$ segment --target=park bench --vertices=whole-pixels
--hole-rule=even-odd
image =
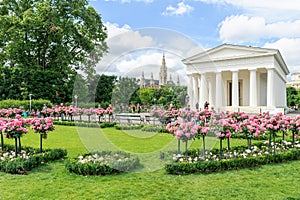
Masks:
[[[120,123],[123,121],[126,121],[128,123],[133,123],[134,121],[136,122],[143,123],[144,121],[144,116],[143,118],[140,114],[124,113],[120,113],[115,115],[115,120]]]

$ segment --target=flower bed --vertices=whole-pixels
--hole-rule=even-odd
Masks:
[[[229,150],[224,148],[221,152],[219,149],[214,149],[208,153],[206,150],[205,156],[199,151],[188,151],[188,155],[174,154],[172,156],[172,161],[164,166],[168,174],[179,174],[200,173],[220,171],[253,167],[273,163],[279,163],[281,162],[300,159],[300,142],[296,141],[293,148],[292,142],[285,141],[273,143],[270,148],[268,141],[265,142],[256,144],[250,148],[249,150],[247,146],[242,146],[234,147]],[[275,145],[276,155],[273,151]]]
[[[140,166],[139,157],[123,152],[116,152],[104,151],[102,152],[97,152],[83,155],[76,158],[72,158],[67,161],[66,166],[69,172],[75,173],[81,175],[101,175],[116,174],[133,170]]]
[[[67,155],[67,151],[63,149],[50,149],[44,150],[41,154],[39,149],[37,149],[30,147],[23,147],[18,156],[17,158],[15,155],[14,147],[10,145],[6,145],[2,151],[0,151],[0,171],[13,174],[26,174],[32,169],[40,165],[45,163],[63,158]]]

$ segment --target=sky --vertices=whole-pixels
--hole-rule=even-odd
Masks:
[[[179,76],[182,83],[186,84],[185,68],[181,60],[197,53],[225,43],[279,49],[291,73],[300,71],[300,1],[296,0],[177,0],[90,0],[89,4],[102,16],[102,20],[107,28],[109,52],[97,66],[97,73],[114,74],[118,76],[140,77],[143,70],[146,78],[150,78],[151,71],[157,80],[158,73],[162,60],[162,55],[165,54],[168,71],[174,82]]]

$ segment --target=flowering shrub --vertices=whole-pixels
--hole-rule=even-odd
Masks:
[[[33,118],[31,121],[32,126],[31,127],[34,131],[36,133],[40,133],[44,139],[47,139],[47,134],[50,130],[51,131],[55,130],[55,125],[53,125],[53,119],[50,117],[46,118]]]
[[[26,127],[28,124],[26,119],[23,118],[22,119],[20,115],[16,115],[16,119],[6,119],[8,120],[2,119],[1,122],[2,120],[1,132],[6,134],[6,137],[9,138],[18,138],[22,136],[22,135],[27,133],[28,131]]]
[[[67,168],[69,172],[75,173],[81,175],[101,175],[114,174],[123,172],[127,171],[131,171],[137,168],[140,164],[138,157],[124,152],[107,152],[97,152],[80,156],[76,158],[69,159],[66,164],[66,168]]]
[[[26,174],[32,169],[40,165],[45,163],[63,158],[67,155],[67,151],[62,149],[46,149],[43,153],[39,153],[38,149],[37,149],[30,147],[24,147],[20,152],[18,157],[16,157],[16,155],[14,151],[13,152],[14,147],[10,145],[6,145],[4,150],[0,151],[0,171],[13,174]]]
[[[261,143],[251,147],[251,149],[243,146],[236,147],[231,150],[223,149],[224,153],[223,157],[219,157],[219,149],[214,149],[210,152],[207,152],[205,157],[201,155],[196,151],[189,151],[187,157],[183,155],[179,154],[172,154],[171,161],[164,166],[168,173],[175,174],[181,174],[210,172],[224,170],[228,170],[244,168],[253,167],[267,164],[272,163],[278,163],[290,160],[296,160],[300,159],[300,143],[297,141],[295,144],[296,149],[292,147],[292,142],[284,141],[281,143],[272,144],[272,146],[276,146],[277,150],[277,154],[273,154],[269,151],[268,144],[267,140],[265,143]]]

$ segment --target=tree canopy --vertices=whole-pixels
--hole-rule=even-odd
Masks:
[[[11,67],[21,66],[21,67],[45,70],[56,70],[61,71],[71,68],[69,67],[80,69],[82,63],[86,58],[98,45],[102,48],[98,51],[100,54],[107,49],[105,42],[106,36],[106,28],[102,25],[101,16],[92,7],[87,6],[88,2],[84,0],[50,0],[46,1],[42,0],[3,0],[0,4],[0,41],[1,49],[0,56],[2,65],[8,65]]]
[[[61,85],[72,87],[70,83],[74,82],[74,78],[70,77],[76,74],[77,69],[90,75],[94,73],[95,64],[107,50],[107,46],[104,40],[107,38],[106,29],[101,20],[101,16],[97,13],[93,7],[88,6],[88,0],[2,0],[0,3],[0,66],[5,67],[2,71],[9,73],[19,73],[18,78],[22,86],[18,89],[13,89],[16,93],[23,89],[24,93],[36,93],[35,98],[48,98],[48,95],[56,95],[71,88],[60,89]],[[28,80],[28,75],[40,76],[44,76],[45,73],[52,73],[54,77],[50,78],[54,83],[49,83],[52,87],[47,87],[48,91],[46,97],[42,92],[32,91],[33,86],[32,79]],[[71,97],[73,93],[68,91],[62,96],[66,97],[60,101],[68,101]],[[39,91],[45,87],[35,89]],[[47,79],[41,82],[52,81]],[[9,96],[7,92],[3,96]],[[14,98],[23,98],[18,96]]]

